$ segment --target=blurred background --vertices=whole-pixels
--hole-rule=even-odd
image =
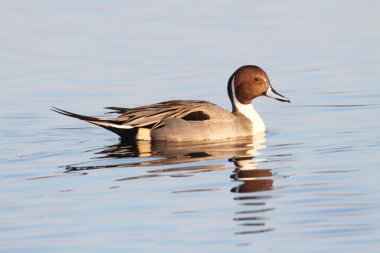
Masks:
[[[253,252],[319,252],[326,250],[337,252],[375,252],[379,245],[379,183],[378,158],[380,139],[380,120],[379,116],[380,36],[378,31],[380,2],[376,1],[232,1],[87,1],[16,0],[0,2],[0,102],[1,158],[0,181],[0,252],[120,251],[157,252],[170,251],[193,252]],[[266,123],[268,130],[266,138],[253,151],[247,164],[235,161],[242,153],[231,147],[217,147],[232,153],[208,154],[213,159],[181,160],[182,165],[173,165],[172,157],[163,150],[137,152],[119,144],[118,137],[99,128],[52,112],[50,106],[90,115],[101,115],[105,106],[133,107],[172,99],[203,99],[230,109],[226,88],[228,78],[240,65],[257,64],[267,72],[275,89],[293,102],[286,104],[263,97],[253,103]],[[248,165],[251,177],[258,181],[247,180],[239,173]],[[162,163],[152,162],[163,159]]]

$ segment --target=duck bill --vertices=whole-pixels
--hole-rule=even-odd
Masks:
[[[265,96],[276,99],[277,100],[284,102],[288,102],[289,104],[290,100],[289,99],[281,95],[277,92],[270,86],[269,87],[267,91],[266,90]]]

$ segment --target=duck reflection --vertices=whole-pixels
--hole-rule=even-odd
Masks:
[[[236,159],[247,156],[252,157],[256,148],[251,137],[242,139],[237,139],[229,141],[209,142],[204,143],[194,142],[185,142],[181,143],[173,142],[150,142],[146,141],[128,142],[121,142],[115,145],[107,146],[101,150],[96,152],[93,161],[84,163],[69,165],[66,166],[66,172],[125,167],[152,167],[172,165],[189,164],[196,162],[226,158]],[[215,170],[215,164],[211,165],[208,164],[203,166],[191,166],[179,167],[168,169],[162,169],[147,171],[148,173],[181,171],[192,170],[196,168],[211,170]],[[217,168],[225,167],[228,169],[224,162],[217,166]]]
[[[253,234],[267,232],[274,230],[273,228],[268,228],[265,222],[266,218],[265,213],[275,210],[274,208],[267,207],[267,200],[271,198],[271,195],[267,193],[273,188],[273,173],[270,169],[256,168],[263,160],[258,158],[260,154],[259,151],[265,148],[265,135],[258,135],[253,141],[252,149],[248,150],[249,155],[243,156],[237,156],[229,159],[229,161],[234,163],[235,168],[231,176],[232,179],[241,183],[237,186],[232,188],[230,192],[238,193],[238,196],[234,197],[234,200],[238,202],[245,210],[235,212],[235,216],[234,220],[239,225],[245,228],[235,233],[237,235]]]
[[[239,183],[230,190],[235,195],[234,199],[239,205],[239,211],[234,212],[234,221],[243,228],[235,234],[239,235],[266,232],[273,230],[272,228],[267,228],[265,222],[267,218],[266,213],[274,210],[274,208],[267,207],[267,201],[271,198],[270,191],[273,186],[273,173],[270,169],[260,168],[256,168],[264,164],[265,159],[260,159],[260,150],[265,149],[265,135],[263,134],[247,139],[239,139],[231,141],[215,142],[201,143],[203,144],[187,142],[183,143],[157,142],[152,143],[143,141],[132,143],[121,142],[116,145],[108,146],[94,154],[98,155],[93,162],[82,164],[70,165],[66,167],[66,172],[83,171],[87,170],[117,168],[124,167],[144,167],[149,168],[141,175],[116,179],[117,181],[132,180],[164,176],[177,177],[186,177],[193,176],[197,173],[224,170],[231,170],[231,165],[233,165],[233,171],[230,179]],[[185,192],[215,190],[213,189],[193,189]],[[208,160],[215,160],[211,163],[201,163]],[[225,158],[229,158],[229,163],[225,164]],[[175,167],[167,165],[177,165]],[[218,162],[217,159],[223,159]]]

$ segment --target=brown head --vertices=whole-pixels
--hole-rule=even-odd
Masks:
[[[278,100],[284,102],[290,102],[290,100],[276,92],[272,87],[269,79],[267,75],[264,70],[257,66],[251,65],[247,65],[241,67],[234,72],[230,78],[228,84],[228,93],[232,104],[235,111],[236,107],[236,102],[245,105],[251,103],[254,98],[264,95]]]

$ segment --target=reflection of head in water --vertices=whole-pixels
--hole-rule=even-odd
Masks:
[[[272,178],[273,174],[269,169],[262,169],[242,170],[236,169],[231,177],[232,178],[238,181],[242,181],[243,183],[238,186],[233,188],[231,191],[234,192],[252,192],[272,190],[273,180]]]

